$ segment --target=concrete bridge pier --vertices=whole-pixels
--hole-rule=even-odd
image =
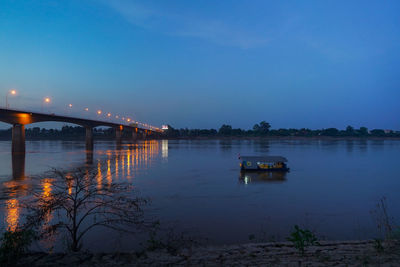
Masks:
[[[13,179],[17,180],[20,179],[24,179],[25,177],[25,153],[12,153],[12,171]]]
[[[93,164],[93,150],[86,150],[86,164],[91,165]]]
[[[14,124],[12,130],[12,153],[20,153],[24,154],[25,152],[25,128],[23,124]]]
[[[94,146],[93,137],[93,128],[88,126],[85,126],[86,132],[86,150],[89,151],[93,151]]]

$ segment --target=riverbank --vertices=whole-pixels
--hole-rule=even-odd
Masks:
[[[21,259],[18,266],[114,266],[339,266],[398,266],[400,262],[400,247],[398,243],[382,243],[380,247],[377,242],[370,240],[364,241],[321,241],[320,245],[308,247],[303,256],[290,242],[270,243],[254,243],[239,245],[212,247],[201,247],[182,250],[175,255],[171,255],[165,250],[136,254],[138,253],[74,253],[64,254],[56,253],[52,254],[38,253],[29,254]]]

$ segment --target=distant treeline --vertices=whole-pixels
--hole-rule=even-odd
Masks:
[[[400,132],[380,129],[374,129],[369,131],[366,127],[360,127],[358,130],[351,126],[347,126],[343,131],[336,128],[330,128],[317,130],[313,130],[305,128],[297,129],[291,128],[287,129],[283,128],[277,129],[271,129],[271,125],[267,122],[263,121],[258,124],[255,124],[251,130],[247,130],[238,128],[232,128],[232,126],[224,124],[218,130],[214,129],[175,129],[169,125],[169,129],[165,131],[165,136],[172,138],[208,137],[225,137],[232,136],[239,137],[241,136],[246,137],[269,136],[281,136],[316,137],[320,136],[341,137],[400,137]]]
[[[69,126],[65,126],[60,129],[48,129],[36,127],[32,128],[25,129],[25,135],[27,139],[79,139],[84,138],[86,133],[84,127],[76,126],[77,127]],[[108,128],[104,129],[100,128],[94,128],[93,133],[94,137],[103,138],[113,138],[115,135],[115,130],[112,128]],[[12,128],[5,130],[0,130],[0,139],[5,140],[11,139]]]
[[[271,129],[271,125],[267,122],[263,121],[253,126],[252,130],[248,130],[237,128],[232,128],[232,126],[224,124],[218,130],[214,129],[175,129],[171,126],[164,132],[164,136],[168,138],[181,138],[204,137],[248,137],[271,136],[279,136],[283,137],[287,136],[310,137],[326,136],[335,137],[400,137],[400,132],[387,130],[377,129],[369,130],[365,127],[361,127],[357,130],[351,126],[347,126],[345,130],[340,130],[335,128],[331,128],[316,130],[306,129],[308,128],[296,129],[292,128],[286,129]],[[60,129],[48,129],[36,127],[26,129],[25,133],[27,139],[80,139],[85,137],[85,128],[77,126],[65,126]],[[98,139],[106,139],[115,137],[115,130],[112,128],[93,128],[93,136]],[[0,130],[0,140],[6,140],[11,139],[12,128],[5,130]],[[124,136],[129,138],[129,133],[125,132]]]

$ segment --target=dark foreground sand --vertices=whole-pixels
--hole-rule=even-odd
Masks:
[[[26,256],[20,261],[19,266],[400,266],[400,246],[396,243],[383,243],[383,249],[377,249],[375,241],[349,241],[335,242],[324,241],[318,246],[312,246],[307,248],[303,256],[295,249],[291,243],[284,242],[280,243],[256,243],[217,247],[200,247],[189,250],[185,249],[173,256],[164,250],[146,253],[140,256],[135,253],[116,253],[112,254],[100,253],[84,253],[54,254],[34,253]]]

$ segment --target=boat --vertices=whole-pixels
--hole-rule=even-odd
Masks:
[[[289,169],[286,164],[287,160],[285,157],[279,156],[239,156],[240,164],[241,171],[281,171],[285,172],[289,171]]]

